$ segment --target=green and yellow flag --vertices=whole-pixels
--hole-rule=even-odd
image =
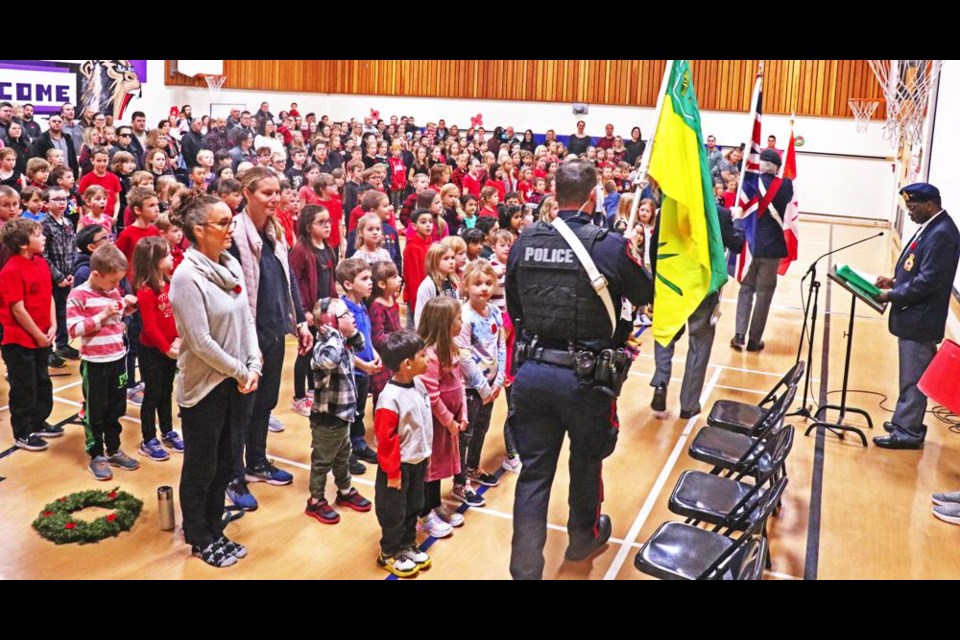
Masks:
[[[666,347],[707,295],[717,290],[727,279],[724,254],[706,151],[703,142],[699,111],[688,60],[675,60],[667,71],[665,96],[653,140],[648,174],[658,182],[663,196],[659,217],[659,247],[653,247],[657,252],[653,335],[655,340]]]

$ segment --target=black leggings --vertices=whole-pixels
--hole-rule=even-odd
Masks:
[[[298,355],[295,361],[294,368],[294,399],[300,399],[305,397],[307,389],[311,390],[315,389],[313,375],[310,363],[313,355],[312,351],[302,355]],[[314,337],[316,343],[317,334],[316,329],[311,326],[310,330]]]
[[[424,507],[420,514],[422,518],[425,517],[435,508],[441,506],[441,481],[439,480],[425,482],[424,487]]]

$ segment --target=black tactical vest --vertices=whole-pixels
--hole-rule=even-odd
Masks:
[[[610,320],[602,301],[591,285],[586,271],[581,265],[574,252],[559,233],[551,225],[539,222],[526,228],[514,250],[520,252],[516,275],[526,331],[537,335],[539,339],[562,345],[570,341],[591,341],[609,339],[612,332]],[[594,244],[606,235],[607,230],[591,225],[584,225],[577,228],[571,228],[592,255]]]

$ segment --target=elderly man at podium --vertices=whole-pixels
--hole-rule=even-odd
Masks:
[[[889,331],[898,338],[899,360],[899,395],[892,420],[883,425],[890,435],[874,437],[875,446],[891,449],[922,449],[927,428],[923,423],[928,399],[916,385],[936,353],[938,344],[944,337],[950,297],[960,255],[960,232],[948,213],[942,208],[939,190],[929,183],[915,183],[901,189],[911,220],[920,226],[910,240],[905,244],[896,265],[893,279],[880,276],[875,283],[882,290],[877,299],[891,303]]]

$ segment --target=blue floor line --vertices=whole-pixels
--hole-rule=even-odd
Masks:
[[[429,536],[423,543],[419,545],[420,549],[425,552],[439,539],[432,536]],[[482,486],[476,490],[476,494],[481,496],[484,495],[487,490],[494,487]],[[462,514],[471,508],[468,504],[464,503],[455,512]],[[492,475],[499,480],[501,476],[506,472],[502,467]],[[395,575],[391,574],[387,576],[386,580],[396,580],[400,579]]]

